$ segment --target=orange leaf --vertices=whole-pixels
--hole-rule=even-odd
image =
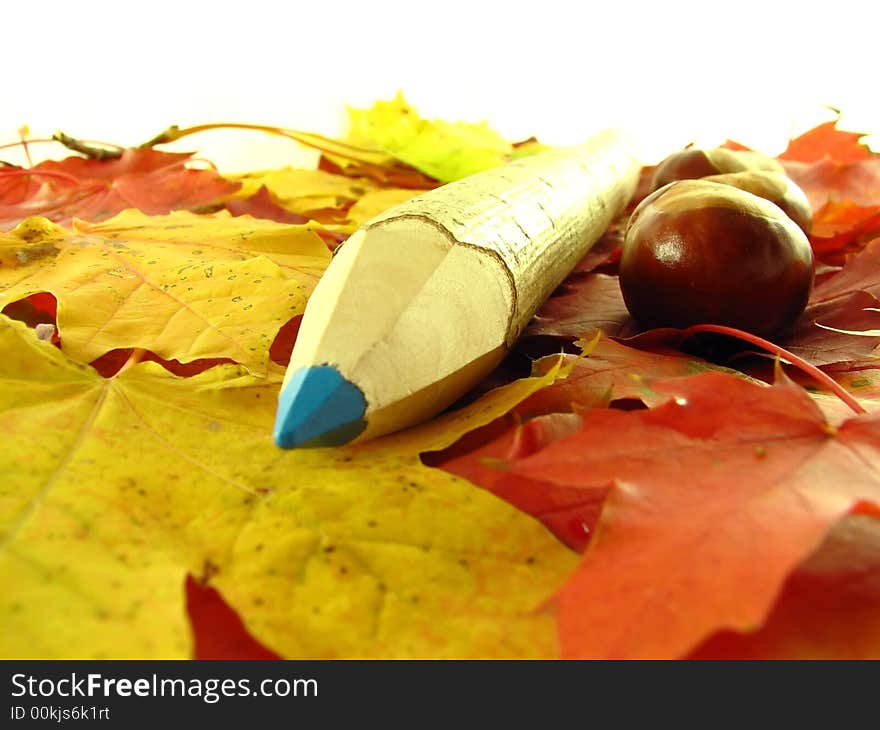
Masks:
[[[874,158],[848,163],[840,162],[826,158],[815,162],[806,162],[783,160],[786,172],[805,192],[813,209],[817,210],[830,200],[850,200],[859,205],[867,206],[876,204],[880,198],[880,159]]]
[[[840,264],[844,262],[846,255],[860,251],[865,247],[866,242],[880,235],[880,206],[858,206],[850,200],[844,200],[839,202],[829,201],[815,214],[813,229],[810,235],[810,240],[817,258],[828,264]]]
[[[653,384],[673,399],[653,410],[626,413],[609,409],[585,410],[581,430],[530,456],[506,464],[509,474],[592,492],[610,487],[597,530],[578,570],[557,595],[562,654],[577,658],[682,657],[718,629],[750,631],[762,625],[786,579],[821,542],[829,528],[859,502],[880,503],[880,476],[871,464],[880,459],[880,417],[864,416],[848,420],[834,432],[806,393],[786,379],[772,387],[760,387],[730,376],[711,373]]]
[[[862,516],[846,517],[833,528],[819,550],[804,562],[785,584],[781,594],[761,629],[751,634],[723,631],[704,642],[689,658],[698,659],[880,659],[880,528],[880,521]]]
[[[861,161],[872,157],[870,150],[859,141],[865,134],[844,131],[836,128],[837,120],[821,124],[789,142],[787,149],[780,155],[780,159],[807,162],[813,162],[827,158],[844,163]]]
[[[168,153],[146,148],[126,149],[118,159],[98,160],[70,157],[60,161],[45,161],[27,170],[13,169],[0,169],[0,229],[9,230],[27,217],[39,215],[66,226],[75,218],[95,222],[109,218],[128,208],[136,208],[150,215],[158,215],[181,209],[193,210],[209,206],[238,190],[239,184],[228,181],[211,169],[192,169],[186,166],[192,156],[188,153]],[[22,185],[13,185],[12,176],[41,182],[40,186],[32,183],[23,191]]]
[[[624,335],[634,329],[623,299],[617,277],[592,273],[586,275],[573,275],[566,280],[552,297],[545,302],[525,332],[525,337],[548,336],[570,338],[577,338],[592,330],[599,329],[612,336]]]

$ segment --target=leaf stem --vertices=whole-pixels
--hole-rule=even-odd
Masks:
[[[866,409],[836,381],[817,367],[780,346],[751,333],[722,325],[706,324],[690,326],[681,332],[682,340],[702,332],[710,332],[730,336],[748,342],[769,352],[789,362],[813,378],[832,392],[845,403],[857,414],[863,414],[867,413]]]
[[[358,146],[342,140],[332,139],[316,133],[304,132],[287,128],[247,123],[219,122],[208,123],[181,128],[177,125],[172,125],[141,145],[139,147],[152,147],[156,145],[171,143],[192,134],[219,129],[237,129],[263,132],[292,139],[306,146],[314,148],[322,152],[360,161],[366,161],[381,165],[389,158],[388,154],[376,148]],[[367,161],[367,156],[373,157]]]
[[[28,165],[33,167],[33,162],[28,145],[28,137],[29,131],[26,125],[17,130],[19,133],[21,146]]]
[[[56,131],[51,138],[72,151],[79,153],[90,159],[101,161],[120,158],[125,149],[121,146],[76,139],[60,131]]]
[[[111,154],[116,154],[117,158],[124,151],[124,147],[111,143],[94,140],[77,140],[58,131],[56,134],[83,145],[87,145],[91,148],[103,147],[104,148],[115,148]],[[65,144],[56,136],[44,138],[27,138],[27,145],[54,143],[58,143]],[[14,142],[0,144],[0,150],[18,147],[22,147],[22,140]],[[118,149],[118,154],[114,151]]]

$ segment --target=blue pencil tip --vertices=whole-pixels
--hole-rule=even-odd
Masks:
[[[362,432],[366,425],[364,418],[366,403],[364,396],[359,388],[347,380],[333,366],[300,367],[280,393],[273,439],[280,448],[319,447],[338,446],[349,442]]]

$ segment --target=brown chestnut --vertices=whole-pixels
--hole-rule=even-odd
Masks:
[[[656,190],[673,181],[685,179],[695,179],[718,174],[736,173],[753,170],[762,170],[784,174],[784,168],[778,160],[758,152],[734,150],[719,147],[710,149],[691,148],[672,154],[660,163],[654,173],[652,181],[652,190]]]
[[[806,194],[797,184],[785,175],[781,173],[757,170],[704,177],[704,180],[731,185],[768,200],[778,206],[808,234],[812,223],[812,210]]]
[[[769,338],[784,332],[805,308],[812,287],[813,261],[811,246],[802,230],[777,206],[764,199],[729,185],[703,180],[684,180],[668,185],[645,198],[633,212],[626,231],[620,264],[620,285],[628,311],[640,324],[651,327],[683,327],[703,323],[727,325]]]

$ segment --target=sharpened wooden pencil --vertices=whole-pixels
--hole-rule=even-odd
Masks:
[[[608,130],[579,146],[551,150],[437,188],[391,209],[364,225],[343,244],[308,302],[281,391],[274,435],[276,443],[283,448],[331,446],[382,435],[422,422],[451,404],[497,365],[539,307],[627,205],[637,184],[641,164],[618,133]]]

